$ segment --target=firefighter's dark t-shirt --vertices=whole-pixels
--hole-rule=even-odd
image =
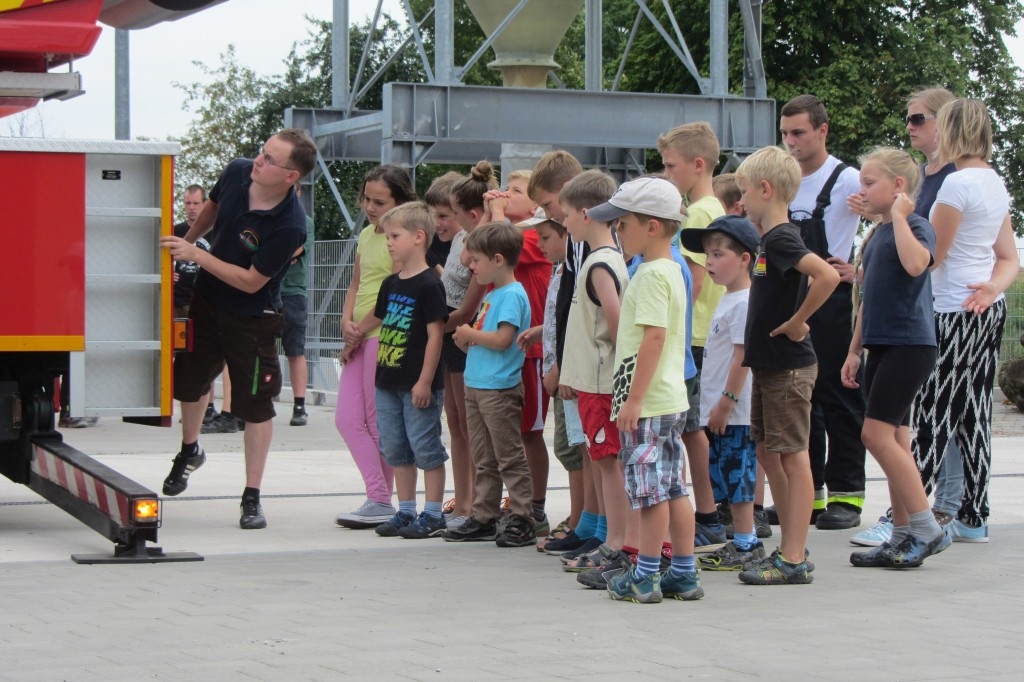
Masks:
[[[212,255],[225,262],[247,270],[251,267],[271,279],[255,293],[244,292],[222,281],[205,270],[200,270],[195,291],[216,308],[236,315],[257,317],[269,310],[276,310],[280,304],[280,287],[294,253],[306,241],[306,218],[293,190],[276,206],[269,210],[249,210],[249,197],[253,160],[237,159],[228,164],[209,196],[218,208],[214,229],[218,236],[211,248]]]

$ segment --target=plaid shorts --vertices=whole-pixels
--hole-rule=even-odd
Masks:
[[[660,503],[688,495],[685,483],[685,453],[681,438],[682,414],[677,413],[639,419],[637,431],[619,433],[622,447],[619,455],[624,467],[625,487],[632,509],[650,508]]]

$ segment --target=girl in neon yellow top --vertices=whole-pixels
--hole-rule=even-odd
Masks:
[[[409,174],[398,166],[380,166],[370,171],[365,177],[361,194],[362,207],[370,223],[359,235],[351,283],[346,296],[341,324],[344,346],[335,420],[336,425],[362,476],[366,487],[367,501],[352,513],[341,513],[336,519],[340,525],[368,528],[388,520],[396,513],[391,503],[394,484],[393,472],[380,455],[375,406],[375,378],[379,331],[376,327],[364,334],[359,331],[358,323],[373,312],[381,282],[397,269],[388,252],[385,235],[376,225],[380,217],[392,208],[417,198]]]

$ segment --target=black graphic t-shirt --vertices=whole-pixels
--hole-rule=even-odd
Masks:
[[[434,272],[429,269],[403,280],[398,273],[390,275],[383,281],[378,294],[374,316],[382,321],[380,331],[375,384],[377,388],[399,391],[410,391],[419,379],[422,370],[428,337],[427,330],[428,323],[447,320],[448,312],[444,287]],[[443,358],[440,358],[430,389],[435,390],[443,389]]]
[[[253,160],[237,159],[228,164],[209,196],[218,208],[214,230],[218,235],[211,248],[212,255],[225,262],[249,270],[251,266],[270,280],[255,293],[247,293],[222,281],[205,270],[201,270],[197,278],[196,293],[221,310],[240,316],[259,317],[266,311],[280,309],[280,287],[294,253],[306,240],[306,223],[305,214],[292,189],[277,206],[269,210],[249,210],[249,190],[252,180]]]
[[[762,238],[752,275],[745,334],[745,357],[743,365],[754,368],[775,370],[796,369],[813,365],[817,362],[809,334],[799,343],[792,342],[783,334],[773,337],[769,334],[793,316],[803,298],[806,280],[794,266],[805,256],[811,252],[804,244],[798,227],[791,223],[784,223],[768,231]]]

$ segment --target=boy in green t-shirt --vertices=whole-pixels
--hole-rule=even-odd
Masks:
[[[613,383],[612,416],[619,428],[627,496],[632,507],[640,510],[639,554],[635,567],[607,573],[607,588],[611,598],[642,603],[660,602],[664,595],[683,600],[698,600],[704,595],[694,561],[694,514],[685,485],[681,418],[688,408],[685,384],[680,379],[684,376],[687,298],[681,268],[672,258],[671,246],[680,229],[682,197],[671,183],[659,178],[641,178],[624,184],[608,202],[588,210],[589,217],[598,223],[619,219],[619,233],[623,250],[644,257],[623,298],[616,340]],[[660,555],[666,533],[673,543],[672,568],[659,575]]]

